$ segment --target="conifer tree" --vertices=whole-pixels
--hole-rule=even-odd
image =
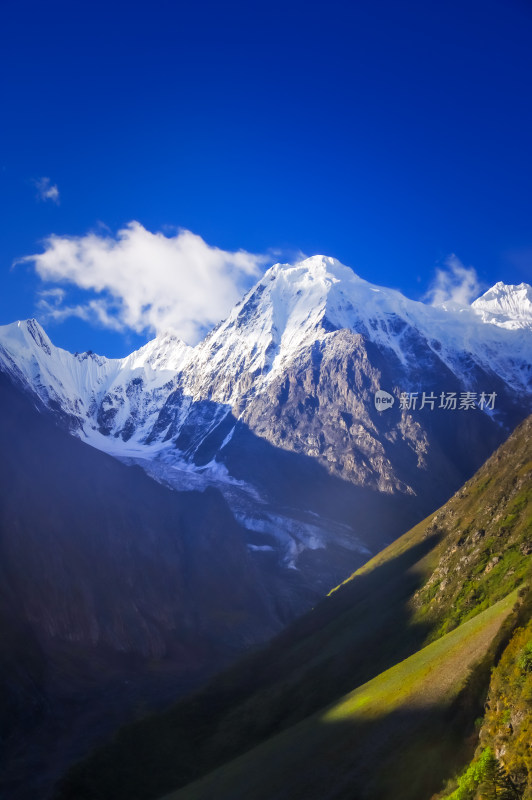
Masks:
[[[491,749],[488,749],[484,755],[482,767],[482,778],[479,787],[478,797],[482,800],[516,800],[519,796],[504,768],[500,763]]]

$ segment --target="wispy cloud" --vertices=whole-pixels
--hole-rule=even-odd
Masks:
[[[148,231],[139,222],[131,222],[114,236],[92,233],[79,237],[50,236],[45,240],[43,253],[27,256],[21,261],[33,263],[37,273],[43,281],[61,285],[45,289],[40,295],[39,306],[43,315],[59,321],[70,316],[75,316],[110,329],[159,332],[171,329],[187,342],[194,343],[210,328],[225,316],[244,291],[254,283],[270,258],[241,250],[232,252],[210,246],[199,236],[185,229],[169,236]],[[87,300],[69,304],[66,289],[69,285],[90,293]]]
[[[56,184],[52,184],[50,177],[43,177],[38,179],[34,180],[34,184],[37,190],[37,198],[42,201],[50,201],[59,206],[60,197],[59,190]]]
[[[436,269],[436,276],[424,298],[424,300],[435,306],[450,305],[464,307],[470,305],[472,301],[478,297],[483,289],[474,266],[466,267],[454,253],[444,261],[444,267]]]
[[[64,288],[58,287],[42,289],[38,294],[37,307],[43,319],[59,322],[71,317],[76,317],[91,323],[96,323],[111,330],[122,331],[124,326],[113,312],[116,312],[108,300],[101,298],[94,298],[84,303],[70,304],[65,303],[67,292]]]
[[[97,324],[110,330],[120,332],[124,332],[124,327],[119,318],[112,313],[112,309],[105,300],[96,298],[89,301],[83,304],[67,305],[60,303],[52,302],[41,294],[37,304],[39,310],[44,321],[52,320],[56,322],[61,322],[69,318],[74,317],[81,319],[91,324]]]

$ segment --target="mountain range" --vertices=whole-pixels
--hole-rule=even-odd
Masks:
[[[246,651],[258,647],[318,603],[328,591],[447,500],[532,410],[532,288],[497,284],[470,306],[429,306],[363,280],[334,259],[316,256],[295,265],[274,265],[211,333],[192,348],[167,331],[124,359],[108,359],[90,352],[72,354],[55,346],[36,319],[0,326],[0,541],[1,569],[0,626],[9,645],[0,663],[0,690],[4,699],[0,730],[6,749],[4,783],[11,798],[43,797],[66,767],[125,720],[184,695]],[[385,411],[375,401],[379,392],[388,398]]]
[[[285,565],[312,570],[316,549],[339,548],[353,564],[447,498],[532,409],[532,289],[529,285],[509,286],[498,283],[469,307],[434,307],[407,299],[400,292],[370,284],[334,259],[316,256],[294,265],[274,265],[221,323],[193,348],[167,332],[124,359],[109,359],[90,353],[72,354],[55,347],[35,319],[0,328],[0,366],[23,388],[40,399],[73,435],[127,463],[138,463],[154,478],[178,489],[217,486],[225,496],[240,523],[266,538],[254,547],[273,548]],[[374,395],[380,388],[392,394],[396,403],[384,414],[375,408]],[[353,486],[362,490],[357,506],[357,524],[353,526]],[[471,408],[459,409],[465,392],[478,399]],[[491,397],[493,407],[478,408],[480,396]],[[285,455],[302,456],[307,467],[298,466]],[[334,571],[323,578],[333,582],[340,576]],[[338,499],[332,503],[324,483]],[[320,552],[320,574],[325,568]]]

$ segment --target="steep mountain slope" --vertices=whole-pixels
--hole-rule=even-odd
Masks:
[[[492,672],[484,717],[480,721],[480,728],[478,746],[473,760],[461,774],[449,781],[446,788],[438,797],[444,800],[480,800],[485,796],[505,797],[511,800],[530,800],[532,795],[532,620],[529,613],[528,619],[515,633]]]
[[[442,758],[452,756],[452,748],[441,729],[451,721],[458,699],[463,700],[467,671],[486,655],[516,599],[516,592],[458,628],[337,701],[331,706],[272,738],[238,759],[225,765],[198,782],[168,796],[165,800],[242,800],[251,796],[256,800],[279,800],[283,798],[305,798],[309,800],[350,800],[355,796],[364,800],[386,797],[402,800],[425,797],[441,778]],[[412,762],[423,749],[422,761],[412,770]],[[438,727],[430,717],[437,717]]]
[[[183,786],[297,724],[371,680],[385,672],[429,645],[447,646],[441,638],[456,630],[457,639],[446,638],[446,643],[458,642],[484,610],[488,619],[496,602],[505,602],[527,578],[532,559],[532,417],[528,418],[449,502],[374,558],[314,609],[278,636],[267,648],[244,659],[201,692],[162,715],[155,716],[124,729],[113,742],[71,772],[57,797],[81,800],[92,797],[135,800],[159,797],[173,788]],[[436,758],[441,764],[430,791],[463,759],[463,738],[471,729],[489,682],[489,669],[499,650],[497,645],[487,653],[488,660],[458,706],[448,709],[454,723]],[[436,706],[422,722],[441,740],[447,711]],[[468,659],[453,661],[457,692],[466,678]],[[345,774],[344,768],[327,774],[332,788],[341,788]],[[286,796],[297,797],[298,785],[307,792],[308,783],[297,784],[297,768]],[[251,759],[249,773],[242,774],[241,792],[254,781]],[[343,754],[355,772],[358,757],[356,748]],[[320,756],[314,750],[305,760],[320,770]],[[332,743],[343,739],[345,731],[331,726]],[[519,610],[511,624],[520,624]],[[384,719],[381,736],[388,730]],[[407,762],[411,773],[414,760]],[[511,625],[503,634],[511,635]]]
[[[527,624],[519,628],[504,653],[491,679],[485,717],[480,732],[480,749],[491,747],[515,786],[521,791],[524,800],[529,800],[532,796],[532,618]]]
[[[138,463],[157,480],[180,489],[213,485],[221,490],[240,521],[250,530],[270,537],[260,545],[271,548],[286,566],[298,566],[312,582],[320,572],[327,588],[340,578],[337,569],[339,548],[349,570],[447,499],[532,409],[532,315],[529,287],[498,284],[468,308],[437,308],[407,299],[398,292],[368,283],[333,258],[315,256],[292,266],[279,264],[269,269],[222,323],[193,349],[168,332],[123,360],[111,360],[89,353],[72,355],[54,346],[35,320],[0,328],[0,367],[57,414],[73,433],[114,456]],[[389,391],[396,401],[384,414],[375,407],[374,396],[380,388]],[[287,454],[308,459],[312,463],[286,459]]]
[[[48,413],[39,410],[5,376],[0,375],[0,626],[3,644],[0,660],[0,734],[2,738],[2,781],[10,798],[46,796],[31,780],[47,779],[85,751],[97,738],[122,722],[144,701],[147,707],[171,701],[235,658],[236,654],[268,638],[299,610],[304,591],[295,572],[291,582],[281,578],[276,564],[257,560],[249,550],[247,536],[216,489],[178,494],[150,479],[139,467],[127,467],[59,430]]]
[[[171,492],[150,479],[137,467],[127,467],[60,432],[49,418],[37,413],[23,396],[0,378],[2,408],[1,421],[3,446],[0,463],[3,586],[24,600],[25,617],[47,636],[96,645],[101,644],[147,656],[160,656],[167,650],[161,630],[175,630],[195,625],[192,607],[206,603],[206,587],[214,604],[235,602],[243,612],[241,635],[244,642],[257,628],[250,608],[262,601],[264,618],[272,618],[268,600],[251,597],[262,581],[246,548],[244,532],[235,522],[221,496],[213,490],[184,493]],[[113,616],[106,615],[100,605],[104,591],[113,591]],[[237,576],[244,595],[239,598],[227,595],[226,580],[231,586]],[[222,559],[218,559],[219,539],[229,545]],[[186,599],[188,620],[179,620]],[[156,572],[153,582],[148,579],[152,563]],[[247,587],[241,582],[246,573],[250,579]],[[199,614],[205,631],[205,616]]]

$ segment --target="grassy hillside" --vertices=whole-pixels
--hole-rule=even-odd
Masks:
[[[151,800],[189,783],[305,719],[393,667],[509,595],[522,583],[532,557],[532,506],[530,492],[532,469],[532,418],[527,419],[464,487],[443,507],[376,556],[308,614],[289,627],[266,648],[251,655],[212,682],[204,691],[165,712],[123,729],[112,742],[70,773],[57,797],[73,799]],[[457,733],[459,739],[469,723],[467,719]]]
[[[484,717],[479,722],[479,734],[478,745],[473,759],[457,778],[450,780],[445,791],[437,797],[447,800],[478,800],[490,787],[485,785],[491,780],[499,791],[497,795],[510,800],[517,798],[532,799],[532,632],[532,602],[528,612],[528,620],[523,620],[524,624],[518,627],[492,673]]]
[[[418,797],[420,789],[429,789],[440,778],[442,765],[452,749],[447,737],[441,736],[441,724],[464,685],[468,670],[486,654],[503,621],[514,605],[516,593],[512,595],[342,698],[326,709],[273,738],[198,782],[168,796],[166,800],[205,800],[215,797],[219,800],[279,800],[286,797],[325,800],[340,798],[376,798],[388,793],[393,785],[393,796],[399,800]],[[412,772],[412,757],[417,752],[418,766]]]
[[[409,603],[412,624],[426,624],[431,630],[430,637],[435,638],[450,630],[504,596],[522,582],[527,570],[532,549],[532,422],[529,418],[515,432],[508,442],[502,446],[444,507],[379,554],[343,583],[342,587],[409,551],[422,539],[433,537],[440,541],[413,568],[420,578],[420,586]]]

